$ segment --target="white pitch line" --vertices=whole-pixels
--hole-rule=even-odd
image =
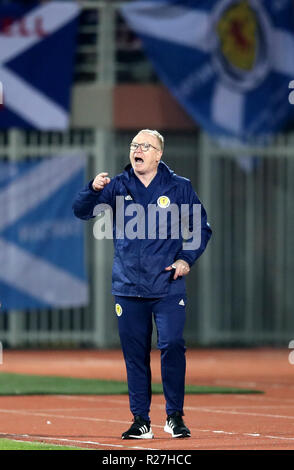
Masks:
[[[294,399],[281,397],[269,397],[264,395],[262,396],[257,396],[253,397],[253,396],[236,395],[235,398],[239,400],[247,400],[253,401],[276,402],[282,402],[293,403],[294,405]]]
[[[13,414],[19,414],[28,416],[32,416],[50,418],[64,419],[75,420],[81,420],[99,422],[104,422],[123,424],[130,425],[129,421],[116,420],[110,419],[100,418],[88,417],[74,416],[58,415],[50,413],[43,413],[25,410],[10,410],[0,409],[0,413]],[[163,428],[163,425],[157,425],[153,424],[152,427]]]
[[[221,409],[217,408],[213,408],[189,406],[185,406],[185,410],[200,412],[216,413],[223,414],[246,415],[250,416],[263,417],[275,418],[282,419],[290,419],[290,420],[294,419],[294,416],[281,415],[277,415],[261,413],[246,412],[230,410]],[[120,400],[115,400],[111,399],[107,401],[110,402],[121,404],[125,403],[124,401]],[[152,406],[158,408],[165,409],[164,405],[154,403]],[[87,401],[87,397],[82,397],[80,398]],[[63,398],[69,398],[69,396],[65,397]]]
[[[233,432],[226,431],[220,430],[212,430],[211,432],[218,434],[223,434],[234,435],[237,433]]]
[[[129,424],[129,422],[125,421],[115,420],[111,419],[105,420],[104,418],[84,417],[78,416],[74,416],[58,415],[50,413],[30,412],[26,410],[16,410],[0,409],[0,413],[6,413],[26,415],[40,417],[52,417],[56,418],[74,420],[78,420],[76,419],[82,420],[98,422],[103,422],[108,421],[108,422],[124,424]]]
[[[259,417],[265,417],[277,419],[285,419],[294,420],[294,416],[283,415],[279,415],[260,413],[246,412],[230,410],[213,409],[197,407],[185,407],[186,410],[189,410],[202,412],[213,413],[224,414],[237,415],[241,415]]]
[[[115,399],[109,396],[107,396],[103,395],[102,397],[98,396],[94,397],[87,396],[83,396],[63,395],[57,395],[56,398],[59,398],[65,400],[77,400],[93,402],[98,402],[100,403],[102,399],[104,403],[107,400],[108,401],[112,403],[116,403],[120,404],[125,403],[129,403],[129,400],[127,395],[125,399]]]
[[[185,410],[200,412],[216,413],[223,414],[244,415],[260,417],[265,417],[283,419],[290,419],[290,420],[294,419],[294,416],[281,415],[277,415],[261,413],[257,413],[241,411],[228,410],[216,408],[199,407],[189,406],[185,406]],[[125,403],[125,400],[110,399],[106,401],[121,404]],[[162,408],[160,409],[165,409],[164,405],[153,403],[152,407]],[[88,397],[81,397],[82,400],[88,400]],[[59,396],[62,398],[70,398],[70,396]],[[73,399],[76,397],[72,397]]]
[[[265,387],[268,389],[289,389],[289,390],[294,388],[294,385],[290,384],[273,383],[259,382],[237,382],[225,381],[222,380],[218,381],[214,381],[214,384],[217,386],[241,387],[247,387],[261,389]]]
[[[267,405],[262,406],[258,405],[244,405],[242,406],[234,406],[234,410],[253,409],[257,408],[258,409],[281,409],[287,409],[294,408],[294,405],[277,405],[275,406]],[[38,408],[38,412],[48,413],[55,412],[73,412],[77,411],[77,408]],[[95,407],[87,408],[78,407],[78,411],[92,411],[94,410],[99,411],[99,408]],[[232,406],[221,406],[224,412],[228,409],[232,411]],[[26,408],[25,412],[26,411],[30,412],[34,412],[36,408]],[[217,407],[210,407],[212,413],[214,410],[219,411],[219,406]],[[113,412],[113,407],[103,407],[103,411],[108,410],[112,410]]]
[[[288,440],[294,441],[294,437],[289,437],[277,436],[279,437],[275,436],[267,435],[268,436],[263,436],[270,439],[273,439]]]
[[[88,402],[94,402],[101,403],[101,398],[97,397],[84,397],[86,396],[77,397],[69,395],[65,395],[63,396],[61,395],[57,398],[68,400],[79,400]],[[293,403],[293,405],[288,406],[286,405],[273,405],[275,408],[280,407],[284,407],[288,408],[294,406],[294,400],[294,399],[288,399],[284,398],[280,399],[271,397],[266,397],[267,401],[277,401],[280,403],[282,402]],[[119,404],[128,404],[128,398],[124,399],[115,399],[111,397],[103,396],[103,402],[107,402]],[[258,405],[260,404],[253,405],[247,404],[249,405],[237,405],[233,408],[254,408],[252,407],[264,408],[271,407],[271,405]],[[235,398],[254,401],[254,400],[261,401],[263,400],[263,397],[257,396],[256,397],[242,396],[237,395]],[[152,403],[152,406],[154,407],[165,409],[164,405],[156,403]],[[221,405],[222,408],[232,408],[232,405]],[[219,405],[211,405],[210,408],[219,408]],[[189,408],[193,409],[193,406]],[[187,409],[187,407],[184,408]]]
[[[57,415],[35,412],[30,412],[22,410],[1,410],[0,408],[0,412],[5,413],[29,415],[33,416],[50,417],[65,419],[83,420],[90,421],[119,423],[124,424],[129,423],[126,421],[114,420],[98,418]],[[262,438],[268,439],[285,440],[294,441],[294,437],[275,436],[269,435],[264,435],[257,433],[244,433],[234,432],[219,430],[206,430],[191,428],[194,432],[208,432],[216,434],[223,434],[237,436],[246,436]],[[45,439],[59,441],[64,441],[104,446],[123,448],[137,449],[156,450],[161,450],[154,448],[147,448],[143,447],[141,448],[133,446],[126,446],[117,444],[113,444],[101,443],[97,441],[81,441],[75,440],[73,441],[63,438],[46,437],[42,436],[34,436],[34,438],[41,439]],[[161,428],[162,430],[162,425],[151,424],[153,428]],[[24,434],[20,435],[15,434],[15,436],[26,437],[32,437]],[[0,433],[0,435],[14,435],[12,434],[4,433]]]
[[[38,408],[38,412],[44,412],[42,413],[48,412],[46,413],[55,412],[60,412],[71,411],[69,412],[77,411],[77,408]],[[94,407],[92,408],[86,407],[88,408],[83,408],[79,407],[78,409],[79,413],[81,411],[93,411],[93,410],[97,411],[99,409]],[[20,410],[22,411],[24,411],[33,412],[37,410],[34,408],[27,408],[24,410]],[[104,406],[103,411],[108,410],[112,410],[113,412],[113,408],[109,407],[105,408]],[[0,411],[1,413],[1,409]]]
[[[140,450],[161,450],[156,448],[151,448],[136,446],[128,446],[121,444],[113,444],[103,443],[96,441],[91,441],[75,440],[64,438],[40,436],[31,436],[27,434],[19,434],[1,433],[0,431],[0,434],[3,438],[5,435],[8,439],[11,436],[15,438],[19,437],[24,438],[28,438],[32,439],[33,438],[34,440],[29,442],[34,442],[38,439],[50,441],[71,443],[82,444],[87,444],[100,446],[107,447],[124,448]]]

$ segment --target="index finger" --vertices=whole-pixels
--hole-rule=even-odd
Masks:
[[[175,271],[173,279],[175,280],[179,277],[177,276],[180,276],[179,272],[180,270],[180,266],[177,266],[175,269]]]

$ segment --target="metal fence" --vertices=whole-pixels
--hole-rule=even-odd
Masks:
[[[265,147],[239,148],[235,151],[220,147],[206,137],[203,138],[202,159],[203,196],[207,204],[214,232],[213,240],[204,260],[205,285],[202,321],[202,336],[201,341],[205,344],[279,344],[287,345],[294,336],[294,317],[293,313],[294,299],[294,157],[293,151],[294,135],[279,135],[274,143]]]

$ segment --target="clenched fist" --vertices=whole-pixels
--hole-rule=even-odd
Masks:
[[[95,191],[99,191],[103,189],[106,185],[110,183],[110,179],[107,175],[109,174],[106,172],[101,172],[103,173],[99,173],[95,178],[92,184],[92,186]]]

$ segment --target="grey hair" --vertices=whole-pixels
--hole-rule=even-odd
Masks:
[[[148,133],[155,136],[157,139],[160,145],[160,150],[163,151],[164,147],[164,138],[157,130],[143,129],[139,131],[139,133],[144,132]]]

